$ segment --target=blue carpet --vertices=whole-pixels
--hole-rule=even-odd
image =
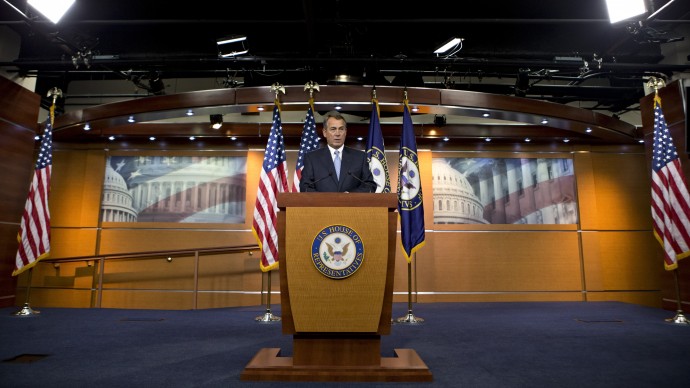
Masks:
[[[674,312],[618,302],[537,302],[533,303],[443,303],[414,305],[414,314],[426,320],[422,325],[393,325],[391,335],[382,336],[381,349],[383,357],[392,357],[394,348],[413,348],[428,366],[435,380],[430,383],[317,383],[249,382],[240,380],[240,373],[260,348],[281,348],[283,355],[291,355],[293,337],[282,335],[280,324],[264,324],[254,321],[266,311],[263,306],[186,311],[149,310],[44,308],[36,317],[15,317],[15,308],[0,309],[0,387],[9,387],[279,387],[283,388],[329,386],[338,387],[631,387],[690,386],[690,327],[666,322]],[[407,304],[395,303],[393,317],[403,317],[407,312]],[[271,312],[279,316],[281,311],[277,305]]]

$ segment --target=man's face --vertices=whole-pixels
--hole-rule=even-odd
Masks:
[[[326,126],[323,130],[323,134],[327,141],[328,145],[334,148],[340,148],[344,144],[346,136],[346,124],[344,120],[339,120],[335,118],[330,117],[327,122]]]

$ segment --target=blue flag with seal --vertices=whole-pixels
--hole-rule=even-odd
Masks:
[[[401,241],[406,259],[410,264],[412,254],[425,245],[425,232],[422,190],[418,157],[414,129],[407,100],[404,100],[404,106],[402,132],[400,145],[398,179],[398,207],[401,231]]]
[[[367,159],[373,178],[377,185],[376,193],[391,193],[390,179],[385,154],[384,142],[379,117],[379,110],[378,101],[375,97],[372,101],[372,110],[366,147]]]

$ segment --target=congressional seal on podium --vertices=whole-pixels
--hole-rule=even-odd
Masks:
[[[358,233],[350,227],[343,225],[331,225],[321,230],[314,239],[312,245],[312,260],[317,270],[327,277],[334,279],[343,279],[352,275],[359,269],[363,262],[364,256],[364,245]]]

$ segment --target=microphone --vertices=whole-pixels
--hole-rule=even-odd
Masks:
[[[363,180],[348,170],[347,173],[347,174],[355,179],[360,182],[360,183],[365,185],[370,188],[370,191],[368,192],[372,192],[371,190],[371,186],[372,182],[368,182]],[[374,193],[376,190],[377,189],[374,189]]]
[[[331,177],[333,173],[329,171],[328,175],[327,175],[315,180],[312,178],[308,185],[310,188],[315,189],[315,185],[320,182],[326,179]]]

